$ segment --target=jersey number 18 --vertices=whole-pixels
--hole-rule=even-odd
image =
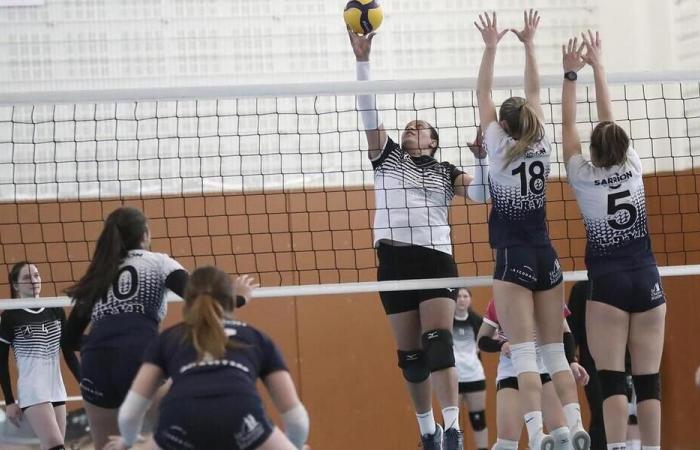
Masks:
[[[526,172],[526,163],[522,162],[516,169],[512,170],[512,175],[520,175],[521,187],[521,196],[528,196],[528,186],[530,192],[534,194],[540,194],[544,191],[545,183],[545,173],[544,164],[540,161],[535,161],[531,163]],[[530,176],[529,183],[528,180],[528,171]]]

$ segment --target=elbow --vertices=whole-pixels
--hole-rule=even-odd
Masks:
[[[296,406],[282,414],[282,418],[285,426],[285,433],[294,446],[299,449],[302,449],[308,438],[310,422],[307,410],[300,401]]]

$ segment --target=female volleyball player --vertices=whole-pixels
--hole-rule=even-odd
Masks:
[[[582,426],[575,382],[565,356],[561,313],[563,306],[562,274],[556,253],[549,239],[546,222],[545,190],[550,165],[551,145],[544,132],[544,114],[540,101],[539,78],[535,53],[534,38],[540,19],[538,12],[525,12],[524,29],[512,31],[524,45],[526,58],[525,71],[525,98],[511,97],[501,105],[498,118],[491,94],[497,45],[508,30],[498,31],[496,14],[481,16],[475,24],[486,45],[478,77],[477,94],[481,124],[484,129],[484,146],[491,160],[490,187],[493,206],[489,220],[490,243],[496,254],[493,288],[496,308],[503,327],[510,339],[511,359],[518,378],[520,403],[528,430],[530,449],[551,449],[554,440],[543,432],[541,406],[541,383],[536,358],[536,347],[533,337],[536,326],[544,365],[551,376],[565,410],[574,450],[589,449],[590,439]]]
[[[499,362],[497,370],[497,427],[498,433],[496,445],[491,450],[517,450],[524,419],[519,412],[519,405],[518,378],[511,359],[511,348],[506,336],[498,320],[495,305],[492,299],[487,308],[483,323],[478,334],[478,343],[481,350],[487,352],[500,352]],[[570,431],[568,427],[563,407],[555,389],[550,376],[546,371],[539,353],[537,361],[542,388],[543,420],[554,441],[553,450],[570,450]],[[588,381],[588,375],[585,370],[578,365],[575,358],[574,349],[569,346],[567,350],[567,359],[570,363],[573,371],[577,376],[577,381],[585,385]],[[568,332],[568,325],[563,328]]]
[[[611,102],[601,55],[600,35],[589,32],[583,35],[583,44],[579,48],[577,39],[572,39],[562,48],[565,76],[562,101],[563,147],[567,173],[585,223],[587,235],[586,264],[592,285],[591,297],[586,306],[586,328],[589,348],[599,374],[603,397],[603,410],[608,448],[625,448],[628,413],[625,385],[625,352],[628,347],[631,357],[631,370],[637,398],[637,413],[643,450],[659,449],[660,443],[660,388],[659,371],[663,347],[666,309],[664,294],[654,256],[648,231],[641,161],[624,130],[614,122]],[[576,73],[587,63],[593,68],[599,122],[591,133],[590,162],[581,155],[581,143],[576,126]]]
[[[457,277],[456,265],[452,255],[448,209],[454,194],[466,196],[475,201],[485,201],[487,194],[484,183],[487,178],[487,162],[478,145],[469,145],[479,162],[474,178],[446,162],[438,162],[434,157],[439,145],[439,137],[435,129],[425,121],[415,120],[408,123],[402,133],[400,145],[389,138],[380,121],[373,96],[361,95],[357,99],[368,141],[368,156],[374,168],[376,209],[373,226],[374,243],[379,259],[378,280]],[[398,365],[402,370],[417,416],[424,449],[440,449],[444,439],[444,450],[463,449],[463,438],[459,426],[458,387],[453,349],[452,330],[455,306],[456,290],[444,288],[397,292],[381,292],[380,296],[398,346]],[[373,36],[358,36],[349,31],[350,40],[357,62],[358,80],[369,80],[369,58]],[[431,389],[434,389],[442,409],[445,432],[435,422],[432,410]]]
[[[22,419],[26,419],[39,440],[41,449],[63,449],[66,426],[66,403],[67,396],[62,377],[59,355],[60,334],[65,321],[65,311],[61,308],[49,308],[41,307],[4,311],[0,317],[0,383],[6,403],[6,416],[18,428]],[[9,274],[11,298],[38,298],[41,291],[41,276],[36,266],[28,262],[21,262],[14,265]],[[18,372],[18,402],[15,401],[10,380],[8,361],[10,345],[15,356]],[[63,347],[64,358],[73,375],[79,380],[79,362],[74,353]]]
[[[213,267],[202,267],[193,272],[185,291],[184,321],[164,331],[146,350],[143,363],[119,412],[119,427],[122,437],[112,439],[107,449],[123,449],[133,445],[141,428],[144,415],[156,390],[165,378],[172,377],[172,386],[160,405],[160,418],[155,433],[155,441],[162,449],[188,449],[277,450],[302,448],[308,436],[309,422],[306,410],[299,400],[291,377],[280,353],[270,338],[251,326],[231,319],[235,304],[234,290],[228,275]],[[286,437],[268,419],[256,389],[257,378],[262,380],[285,423]]]
[[[467,288],[459,288],[457,297],[453,333],[455,361],[458,377],[458,390],[461,398],[469,412],[469,417],[473,432],[477,450],[486,450],[488,446],[488,433],[485,410],[486,402],[486,387],[484,370],[479,356],[476,338],[482,323],[482,317],[471,309],[472,300],[471,291]]]
[[[121,207],[112,212],[106,220],[87,271],[77,284],[65,291],[76,302],[67,322],[63,343],[73,350],[80,350],[82,367],[80,386],[90,424],[90,430],[96,448],[103,448],[109,436],[117,433],[117,412],[140,365],[143,352],[148,343],[157,336],[159,324],[166,314],[165,289],[182,296],[188,275],[181,265],[166,255],[149,251],[150,237],[146,218],[137,208]],[[92,328],[86,337],[81,336],[88,325]]]

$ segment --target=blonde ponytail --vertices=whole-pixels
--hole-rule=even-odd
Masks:
[[[501,121],[505,121],[508,125],[510,136],[516,139],[516,143],[507,150],[505,168],[517,159],[523,156],[532,145],[540,141],[544,136],[544,127],[541,120],[534,109],[529,105],[525,99],[518,97],[513,97],[504,102],[500,111]]]
[[[198,354],[198,361],[204,360],[207,356],[217,359],[223,357],[227,348],[229,347],[229,341],[223,327],[223,310],[220,304],[210,294],[204,293],[197,296],[189,306],[185,312],[185,322],[188,328],[188,336]]]

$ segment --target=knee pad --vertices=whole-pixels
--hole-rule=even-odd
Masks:
[[[539,375],[540,371],[537,363],[536,346],[534,341],[517,344],[511,345],[511,361],[515,370],[518,375],[528,372],[533,372]]]
[[[540,349],[544,365],[548,373],[552,375],[561,372],[571,370],[566,356],[564,345],[561,343],[554,343],[541,346]]]
[[[625,372],[605,370],[598,370],[598,374],[600,382],[602,396],[603,400],[616,395],[621,395],[626,396],[626,376]]]
[[[436,329],[427,332],[422,335],[422,342],[427,362],[428,369],[432,372],[454,367],[455,363],[452,334],[449,330],[441,329]]]
[[[405,380],[411,383],[420,383],[426,380],[430,376],[430,372],[427,366],[424,352],[422,350],[410,351],[404,351],[398,350],[398,365],[402,370]]]
[[[658,372],[654,374],[640,375],[633,375],[632,377],[637,399],[637,403],[647,400],[661,400],[661,393],[660,376]]]
[[[473,431],[481,431],[487,428],[486,421],[485,410],[480,411],[470,412],[469,414],[469,418],[471,425]]]
[[[59,446],[55,446],[49,449],[50,450],[65,450],[65,446],[63,445],[57,445]]]

